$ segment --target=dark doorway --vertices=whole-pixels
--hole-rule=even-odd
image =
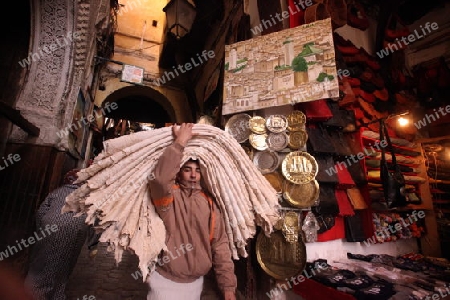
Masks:
[[[106,117],[116,119],[124,119],[135,122],[150,123],[155,124],[155,128],[164,127],[166,123],[171,123],[171,118],[167,112],[160,104],[145,96],[128,96],[115,101],[117,104],[118,108],[105,115]]]

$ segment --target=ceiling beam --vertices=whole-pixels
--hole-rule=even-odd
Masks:
[[[20,111],[13,108],[0,101],[0,114],[1,114],[8,119],[17,126],[24,130],[25,131],[29,134],[33,136],[38,137],[40,133],[40,129],[26,119],[21,115]]]

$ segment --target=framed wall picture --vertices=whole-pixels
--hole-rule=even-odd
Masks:
[[[331,20],[330,18],[257,37],[225,46],[224,85],[222,114],[225,115],[248,111],[312,101],[327,98],[337,98],[339,94]]]

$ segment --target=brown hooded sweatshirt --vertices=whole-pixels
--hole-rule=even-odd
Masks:
[[[237,283],[227,235],[219,209],[215,202],[203,192],[200,185],[194,187],[175,182],[176,175],[179,171],[184,147],[176,142],[164,151],[154,169],[154,178],[150,183],[152,201],[157,211],[164,222],[167,234],[166,243],[168,250],[164,252],[158,261],[156,270],[163,276],[173,281],[182,283],[191,282],[208,273],[213,266],[218,285],[221,290],[236,290]]]

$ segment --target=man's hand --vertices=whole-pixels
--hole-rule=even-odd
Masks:
[[[179,126],[177,125],[173,125],[172,129],[174,137],[175,137],[175,141],[184,147],[187,143],[194,135],[192,132],[192,129],[194,124],[192,123],[183,123]]]
[[[233,291],[226,290],[225,292],[224,290],[224,300],[236,300],[235,292]]]

